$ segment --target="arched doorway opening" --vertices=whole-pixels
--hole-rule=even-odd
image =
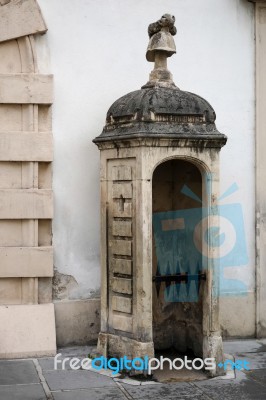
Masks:
[[[171,159],[160,164],[154,171],[152,184],[153,242],[153,336],[155,350],[162,350],[173,349],[179,353],[192,353],[196,356],[203,356],[203,295],[206,276],[202,259],[202,255],[200,246],[201,240],[201,230],[196,228],[202,219],[203,210],[202,205],[203,192],[202,177],[200,170],[191,162],[181,159]]]

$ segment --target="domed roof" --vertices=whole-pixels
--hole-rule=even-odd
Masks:
[[[129,93],[115,101],[109,109],[107,113],[106,124],[101,135],[95,141],[107,139],[112,137],[147,136],[155,136],[198,135],[213,135],[217,134],[221,135],[216,128],[215,123],[216,115],[214,109],[206,100],[199,96],[190,92],[182,91],[175,87],[154,87],[150,88],[145,88]]]
[[[148,28],[149,42],[146,54],[147,61],[154,61],[154,67],[149,76],[149,81],[139,90],[129,93],[115,101],[108,111],[105,126],[101,135],[94,139],[95,143],[139,138],[148,138],[189,139],[196,140],[198,147],[202,143],[210,140],[213,146],[220,146],[226,143],[226,136],[222,134],[216,129],[215,122],[216,116],[214,110],[206,100],[195,94],[178,89],[174,84],[171,73],[167,68],[167,58],[172,56],[177,50],[172,36],[176,35],[175,18],[172,14],[164,14],[159,21],[150,24]]]

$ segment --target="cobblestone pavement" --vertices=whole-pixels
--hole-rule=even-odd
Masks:
[[[229,400],[233,399],[254,400],[266,400],[266,340],[258,340],[228,341],[224,343],[225,353],[233,355],[235,359],[249,361],[250,371],[238,371],[232,372],[225,379],[219,378],[196,381],[172,383],[158,383],[115,378],[106,372],[105,375],[90,371],[80,370],[71,370],[68,364],[65,370],[54,370],[54,358],[49,358],[14,360],[0,360],[0,400],[99,400],[146,399],[209,400]],[[57,350],[65,357],[75,357],[84,358],[92,351],[91,347],[74,347]]]

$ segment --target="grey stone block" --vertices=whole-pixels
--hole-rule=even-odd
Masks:
[[[95,352],[96,348],[96,346],[74,346],[70,347],[59,347],[57,351],[57,354],[60,353],[62,354],[62,357],[79,357],[84,358],[88,357],[88,354]]]
[[[108,387],[117,385],[112,379],[90,371],[78,370],[79,371],[67,370],[62,371],[59,370],[55,371],[44,372],[43,374],[51,390],[67,390],[92,388],[103,387]]]
[[[192,398],[196,400],[202,400],[206,398],[203,395],[201,390],[187,383],[178,383],[176,384],[170,384],[139,386],[134,386],[123,384],[123,386],[131,396],[135,399],[181,399],[187,399]]]
[[[50,358],[44,358],[38,359],[38,361],[43,371],[54,370],[54,358],[52,357],[48,357]]]
[[[249,372],[246,372],[246,375],[250,378],[262,383],[262,384],[266,385],[266,369],[262,369],[258,370],[254,370]]]
[[[39,383],[40,381],[34,365],[31,360],[22,360],[20,361],[0,361],[0,385],[9,385],[22,384]]]
[[[264,368],[266,368],[266,353],[239,353],[235,355],[235,360],[245,360],[249,363],[248,368],[249,366],[250,370]]]
[[[32,385],[0,386],[0,399],[3,400],[45,400],[47,399],[41,384],[30,384]]]
[[[246,400],[266,400],[266,387],[249,378],[246,374],[239,372],[236,380],[216,380],[204,381],[195,383],[195,385],[201,389],[207,396],[214,400],[233,400],[237,399]]]
[[[262,348],[263,344],[254,339],[250,339],[252,340],[244,340],[228,341],[224,341],[223,344],[224,353],[233,355],[239,353],[251,353],[261,351],[260,349]]]
[[[44,358],[38,359],[38,361],[43,371],[53,371],[55,370],[54,365],[54,358],[52,357],[48,357],[50,358]],[[69,364],[70,361],[74,356],[67,356],[63,355],[60,358],[61,362],[65,357],[71,358],[68,360],[64,363],[64,369],[67,370],[72,370],[72,369]],[[57,364],[57,370],[62,370],[62,363],[58,363],[60,364]],[[86,358],[85,356],[81,358],[82,357],[75,356],[75,358],[78,358],[79,360],[83,360],[81,359]]]
[[[112,400],[122,400],[126,399],[126,398],[118,388],[101,388],[99,389],[95,388],[91,388],[93,389],[85,390],[64,391],[60,392],[53,392],[53,394],[54,400],[74,400],[72,399],[79,400],[107,400],[105,399]]]

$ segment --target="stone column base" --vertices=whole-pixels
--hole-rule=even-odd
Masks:
[[[221,361],[222,364],[224,360],[223,349],[222,337],[219,335],[212,334],[209,336],[204,336],[203,341],[203,358],[214,358],[216,363],[216,368],[217,369],[208,371],[208,374],[212,377],[218,376],[225,375],[225,372],[223,368],[218,367],[218,365]]]
[[[105,357],[115,357],[119,358],[125,356],[126,356],[130,359],[147,356],[150,358],[154,357],[154,346],[153,342],[140,342],[130,338],[124,336],[120,336],[107,333],[100,333],[98,337],[98,342],[97,349],[99,353]]]

